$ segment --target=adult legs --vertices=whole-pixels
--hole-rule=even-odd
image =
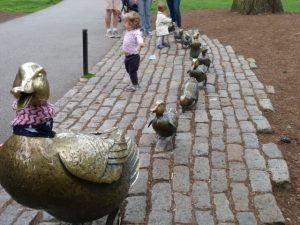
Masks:
[[[145,22],[145,0],[139,0],[138,7],[139,12],[141,20],[140,23],[141,29],[142,31],[146,31]]]
[[[147,33],[151,32],[151,8],[152,0],[145,0],[145,29]]]
[[[174,0],[173,7],[174,5],[174,15],[176,23],[178,27],[181,27],[181,17],[180,8],[180,4],[181,0]]]
[[[175,18],[174,9],[174,0],[167,0],[167,4],[170,12],[170,17],[172,18],[172,22],[176,22]]]
[[[113,10],[111,9],[107,9],[106,12],[105,20],[106,28],[109,29],[110,29],[111,25],[111,19],[113,12]]]
[[[118,18],[119,14],[116,10],[113,10],[113,28],[117,28],[118,23],[119,19],[119,16]]]

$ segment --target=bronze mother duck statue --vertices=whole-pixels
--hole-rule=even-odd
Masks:
[[[155,117],[152,119],[148,125],[148,128],[151,124],[158,137],[159,137],[159,141],[157,145],[157,146],[169,151],[173,149],[173,145],[174,137],[175,137],[178,125],[178,116],[176,110],[171,108],[168,112],[164,112],[166,111],[166,107],[164,102],[160,100],[159,100],[151,110],[152,113],[155,113]]]
[[[61,220],[72,223],[81,223],[94,220],[109,214],[106,224],[112,224],[115,218],[120,205],[127,195],[130,187],[137,177],[139,160],[138,151],[136,144],[124,136],[120,130],[113,128],[102,133],[93,134],[68,131],[54,133],[50,132],[53,128],[48,126],[51,122],[51,110],[48,110],[50,116],[46,122],[42,120],[42,124],[21,124],[3,145],[0,152],[0,183],[9,194],[19,203],[28,207],[44,210]],[[25,63],[20,67],[14,82],[12,92],[17,99],[16,107],[18,118],[22,122],[26,117],[21,117],[18,112],[25,112],[28,108],[33,113],[41,109],[47,112],[47,102],[49,95],[49,86],[45,70],[36,63]],[[31,120],[38,119],[31,115]],[[42,112],[34,114],[39,117]]]

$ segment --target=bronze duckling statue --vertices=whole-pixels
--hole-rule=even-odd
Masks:
[[[175,28],[174,34],[175,42],[181,42],[182,37],[183,33],[183,29]]]
[[[211,58],[210,60],[208,53],[207,55],[208,49],[208,47],[206,43],[202,43],[201,48],[200,47],[201,54],[199,54],[199,58],[198,56],[200,63],[201,64],[202,64],[206,66],[207,67],[207,71],[209,70],[211,62]]]
[[[165,149],[167,150],[171,150],[173,149],[173,145],[174,137],[175,137],[178,125],[178,116],[176,110],[171,108],[168,112],[165,112],[166,109],[165,104],[163,101],[159,100],[151,110],[151,112],[156,114],[156,116],[152,119],[148,125],[148,127],[151,125],[158,136],[160,140],[166,140],[167,143]]]
[[[100,218],[109,214],[106,225],[112,225],[120,205],[127,195],[130,187],[138,176],[139,164],[138,150],[136,144],[124,136],[122,132],[115,127],[101,133],[85,133],[69,131],[57,132],[54,137],[28,136],[16,134],[11,135],[3,145],[0,152],[0,182],[4,189],[19,203],[28,207],[44,210],[61,220],[72,223],[82,223]],[[42,67],[35,63],[25,63],[20,68],[15,79],[12,92],[17,98],[17,110],[25,110],[29,107],[39,107],[45,104],[49,96],[49,87],[46,73]]]
[[[192,43],[192,33],[191,35],[189,31],[184,31],[182,35],[181,44],[182,42],[182,48],[186,48],[185,49],[189,48]]]
[[[192,42],[190,46],[190,57],[193,58],[198,58],[199,54],[200,54],[201,42],[200,43],[199,36],[200,36],[199,32],[198,32],[194,34],[192,38]]]
[[[186,110],[191,109],[195,109],[198,100],[199,90],[199,85],[197,80],[193,77],[191,77],[186,83],[184,89],[184,93],[180,98],[180,105],[182,106],[182,110],[183,112]]]
[[[203,64],[201,64],[201,62],[199,58],[195,58],[197,59],[192,59],[192,63],[191,68],[188,72],[191,78],[192,77],[197,78],[195,79],[199,82],[203,82],[203,87],[206,87],[207,81],[207,77],[206,73],[207,71],[207,67]]]

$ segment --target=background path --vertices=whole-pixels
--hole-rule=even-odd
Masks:
[[[14,116],[11,106],[13,99],[9,92],[16,73],[21,64],[32,61],[42,65],[48,73],[49,80],[51,84],[51,101],[54,102],[61,98],[66,91],[73,87],[82,75],[82,29],[88,29],[89,41],[89,67],[94,66],[107,52],[116,40],[114,39],[107,39],[105,36],[106,29],[104,24],[105,6],[102,0],[65,0],[54,6],[44,10],[0,24],[0,70],[1,74],[0,83],[0,88],[1,92],[0,99],[0,143],[6,140],[11,133],[10,122]]]
[[[81,80],[56,103],[57,110],[55,128],[89,131],[100,131],[115,126],[126,131],[128,136],[135,139],[140,148],[140,177],[132,188],[121,212],[122,224],[155,224],[159,225],[188,224],[211,225],[246,225],[285,224],[285,220],[273,194],[273,185],[288,185],[290,178],[286,162],[276,144],[272,143],[262,143],[258,138],[257,133],[271,133],[272,129],[264,115],[265,111],[274,111],[273,107],[269,99],[264,86],[255,75],[255,59],[246,59],[240,55],[236,55],[231,46],[224,46],[216,39],[212,40],[202,34],[202,39],[206,41],[210,47],[210,55],[214,60],[208,75],[208,84],[206,90],[199,91],[199,99],[196,110],[182,113],[178,103],[184,83],[188,79],[187,72],[190,67],[189,51],[185,50],[170,37],[171,49],[156,50],[154,37],[146,40],[147,45],[141,52],[141,66],[139,71],[140,89],[134,93],[123,91],[129,82],[123,63],[124,56],[120,52],[121,41],[117,42],[104,58],[91,69],[98,75],[90,80]],[[152,129],[146,127],[152,118],[149,108],[158,100],[164,100],[167,104],[167,108],[176,108],[180,115],[178,133],[176,139],[176,148],[171,152],[161,152],[155,149],[156,139]],[[30,224],[51,225],[62,224],[46,213],[23,208],[10,199],[3,190],[0,195],[0,224]],[[103,219],[85,225],[104,225]],[[157,60],[148,60],[151,54],[156,54]]]

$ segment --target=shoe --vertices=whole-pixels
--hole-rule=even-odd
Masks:
[[[167,43],[163,43],[163,47],[164,46],[169,48],[170,46],[171,45]]]
[[[127,87],[126,86],[125,91],[129,91],[133,92],[137,90],[137,86],[139,85],[131,85]]]
[[[120,38],[120,35],[118,31],[116,30],[112,32],[113,37],[116,38]]]
[[[157,47],[158,49],[162,49],[166,47],[163,45],[158,45]]]
[[[147,31],[146,34],[148,36],[152,36],[152,32],[151,31]]]
[[[112,38],[113,36],[114,38],[113,32],[111,30],[106,32],[106,37]]]

